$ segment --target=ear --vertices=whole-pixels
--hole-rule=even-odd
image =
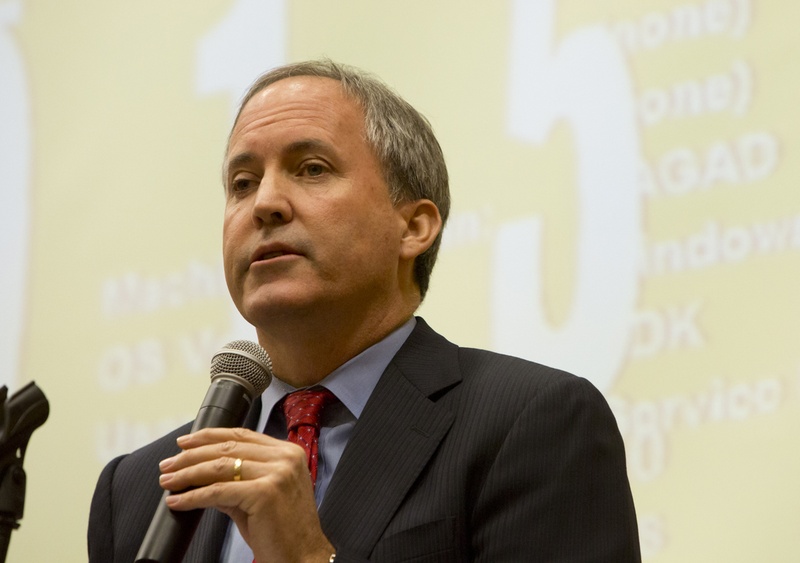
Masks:
[[[397,204],[397,209],[403,219],[404,230],[402,234],[400,253],[401,258],[408,260],[413,260],[424,252],[432,245],[442,228],[442,220],[437,206],[431,201],[427,199],[408,201]]]

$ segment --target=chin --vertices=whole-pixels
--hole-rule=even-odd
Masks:
[[[241,310],[243,315],[249,322],[257,327],[264,326],[279,319],[283,320],[300,316],[301,319],[319,307],[319,300],[314,300],[302,295],[281,295],[276,292],[271,292],[268,298],[254,299],[245,302]]]

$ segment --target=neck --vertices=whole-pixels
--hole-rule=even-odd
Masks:
[[[356,316],[334,315],[329,319],[320,318],[318,311],[314,319],[290,317],[275,319],[269,325],[256,327],[260,345],[270,354],[276,376],[295,387],[305,387],[315,385],[340,366],[366,349],[380,341],[407,321],[417,307],[408,307],[395,312]]]

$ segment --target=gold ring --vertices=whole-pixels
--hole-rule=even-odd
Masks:
[[[234,460],[233,471],[233,481],[241,481],[241,471],[243,462],[241,458],[237,458]]]

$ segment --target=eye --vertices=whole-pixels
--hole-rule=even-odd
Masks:
[[[299,175],[303,176],[312,177],[317,177],[325,174],[329,169],[325,164],[318,161],[308,161],[301,164],[299,171]]]
[[[306,168],[306,172],[311,176],[317,176],[322,174],[325,170],[323,166],[319,164],[311,164]]]
[[[244,192],[252,189],[257,186],[257,181],[249,176],[238,175],[232,179],[229,185],[229,191],[234,194]]]

